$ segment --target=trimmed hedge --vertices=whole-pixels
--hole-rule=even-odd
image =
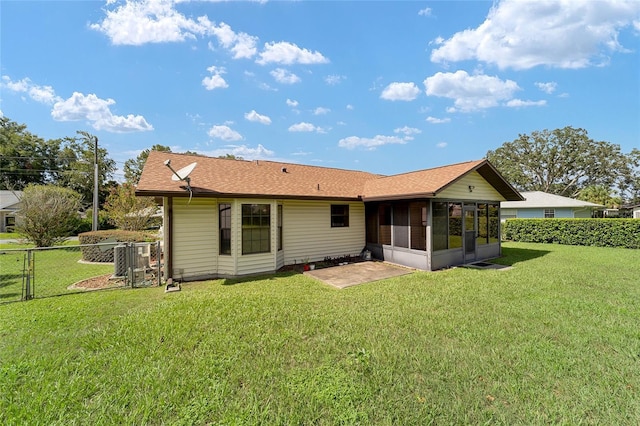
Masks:
[[[147,233],[135,231],[108,230],[102,231],[94,231],[78,234],[79,242],[82,252],[82,260],[90,262],[99,262],[112,263],[114,259],[113,249],[105,250],[101,250],[101,246],[93,245],[103,243],[106,241],[129,242],[155,242],[156,239],[154,235]],[[152,258],[155,254],[155,247],[152,245]]]
[[[618,247],[640,249],[640,220],[634,219],[508,219],[503,225],[503,238],[510,241],[548,243],[555,243],[567,245],[577,245],[607,247]]]

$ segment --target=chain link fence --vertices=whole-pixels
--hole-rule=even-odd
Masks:
[[[0,303],[56,296],[93,290],[132,287],[157,286],[162,285],[162,248],[160,242],[148,243],[125,243],[112,242],[87,245],[74,245],[43,248],[0,249]]]

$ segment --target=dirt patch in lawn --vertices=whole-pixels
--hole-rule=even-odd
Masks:
[[[69,290],[86,290],[86,291],[103,289],[121,287],[125,285],[125,280],[122,278],[112,278],[114,274],[106,274],[94,277],[93,277],[77,282],[73,284],[68,287]]]

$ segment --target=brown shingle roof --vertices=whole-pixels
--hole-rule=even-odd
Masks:
[[[137,195],[189,195],[183,187],[185,183],[170,180],[173,174],[164,164],[165,160],[170,159],[172,169],[177,170],[193,162],[197,162],[197,166],[190,176],[193,195],[234,196],[261,196],[291,198],[309,198],[358,199],[367,180],[374,179],[379,175],[364,172],[260,160],[256,161],[234,160],[151,151],[145,165],[136,191]]]
[[[197,166],[190,176],[193,196],[266,197],[313,199],[354,199],[374,200],[425,197],[432,197],[471,171],[477,171],[499,191],[507,200],[522,200],[520,195],[485,159],[390,176],[383,176],[365,172],[260,160],[252,161],[223,159],[190,155],[151,151],[145,165],[136,191],[136,195],[169,196],[189,196],[184,187],[185,183],[171,180],[173,174],[164,164],[165,160],[171,160],[171,166],[175,171],[197,161]]]
[[[479,160],[417,171],[384,177],[369,181],[365,185],[364,195],[366,199],[382,199],[406,197],[415,197],[420,196],[427,197],[431,197],[463,176],[485,162],[487,160]]]

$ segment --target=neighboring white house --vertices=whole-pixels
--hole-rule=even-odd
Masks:
[[[501,220],[513,218],[591,218],[594,211],[604,209],[603,205],[547,193],[540,191],[524,191],[520,194],[526,199],[523,201],[506,201],[501,203]]]
[[[22,191],[18,191],[0,190],[0,232],[11,232],[16,225],[16,213],[19,211],[21,204],[20,200],[22,196]]]
[[[383,176],[366,172],[259,160],[254,161],[236,160],[151,151],[136,189],[136,196],[162,197],[164,209],[163,224],[165,279],[192,280],[273,272],[286,265],[348,255],[358,255],[367,249],[376,258],[424,270],[432,270],[497,257],[501,255],[499,202],[524,199],[486,159],[389,176]],[[179,181],[167,165],[178,171],[191,170],[190,181]],[[186,167],[195,162],[198,166],[194,169]]]
[[[632,212],[632,217],[635,219],[640,219],[640,203],[639,205],[631,206]]]

